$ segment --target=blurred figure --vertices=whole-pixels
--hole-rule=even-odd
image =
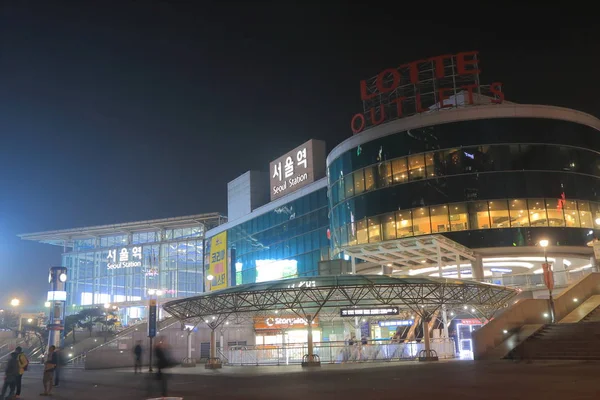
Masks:
[[[61,348],[56,348],[55,352],[57,364],[54,373],[54,387],[58,387],[60,382],[60,375],[61,369],[64,363],[63,353]]]
[[[21,347],[19,346],[15,348],[15,353],[17,353],[17,359],[19,367],[19,374],[16,380],[16,394],[15,398],[20,398],[22,383],[22,378],[25,371],[27,371],[29,362],[26,356],[23,352]]]
[[[165,339],[161,337],[157,342],[154,349],[156,361],[157,371],[156,376],[156,380],[160,382],[161,386],[161,395],[166,398],[167,394],[167,382],[168,378],[164,371],[164,370],[170,366],[168,350]]]
[[[141,373],[142,371],[142,350],[141,341],[137,341],[133,351],[134,353],[134,371],[137,375],[138,371]]]
[[[17,377],[19,374],[18,354],[15,350],[15,352],[11,353],[6,367],[4,383],[0,397],[1,400],[4,400],[5,398],[10,399],[15,393]],[[6,392],[9,387],[10,391],[8,397],[6,397]]]
[[[55,352],[56,348],[54,345],[51,345],[48,350],[48,354],[44,366],[43,380],[44,392],[39,395],[44,396],[51,396],[52,389],[53,387],[54,373],[58,364],[57,355]]]

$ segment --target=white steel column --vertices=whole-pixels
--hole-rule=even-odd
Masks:
[[[192,358],[192,330],[188,330],[187,341],[187,358],[190,359]]]
[[[442,307],[442,311],[443,329],[443,336],[446,340],[449,336],[448,327],[447,310],[446,305],[443,305]]]
[[[353,256],[351,256],[351,271],[354,276],[356,273],[356,266],[355,257]]]
[[[480,255],[476,255],[474,261],[471,261],[472,275],[472,279],[478,281],[482,281],[484,277],[483,265],[482,256]]]
[[[566,285],[567,283],[567,278],[565,268],[564,259],[562,258],[555,258],[555,261],[552,269],[554,274],[553,273],[555,284],[556,285]]]
[[[461,272],[460,259],[460,255],[458,254],[456,254],[457,273],[457,275],[458,279],[462,279]]]
[[[437,257],[438,263],[439,277],[442,278],[443,276],[442,262],[442,258],[441,251],[439,245],[437,247]]]

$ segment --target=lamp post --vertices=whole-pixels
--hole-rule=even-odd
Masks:
[[[14,298],[10,300],[10,305],[15,309],[15,313],[17,313],[18,319],[18,329],[16,337],[18,338],[22,335],[21,330],[22,332],[22,320],[20,312],[16,309],[20,306],[20,301],[18,298]]]
[[[207,278],[209,285],[208,291],[211,291],[212,289],[212,281],[214,280],[214,276],[210,274],[207,277]]]
[[[547,248],[549,244],[549,240],[545,239],[539,240],[539,244],[543,249],[545,262],[543,266],[544,280],[549,292],[549,303],[551,323],[555,323],[555,313],[554,302],[553,298],[552,291],[554,285],[554,281],[552,269],[548,262],[547,253]]]

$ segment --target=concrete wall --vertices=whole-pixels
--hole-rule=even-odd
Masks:
[[[508,336],[502,331],[507,330],[510,334],[526,324],[549,324],[549,319],[544,317],[544,313],[548,313],[548,300],[540,299],[524,299],[509,308],[473,334],[474,355],[475,359],[485,358],[486,354],[501,344]],[[563,291],[555,300],[556,321],[559,321],[571,312],[591,295],[600,294],[600,273],[592,273],[579,280]],[[578,298],[578,302],[573,302],[574,298]]]

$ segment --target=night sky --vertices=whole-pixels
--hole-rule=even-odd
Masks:
[[[15,234],[219,211],[226,213],[226,183],[249,169],[267,170],[269,161],[311,138],[326,140],[329,149],[351,135],[349,122],[353,114],[361,110],[359,82],[384,69],[421,58],[462,51],[480,50],[482,82],[502,81],[507,101],[568,106],[600,116],[599,29],[596,24],[566,17],[553,20],[547,14],[523,16],[523,21],[511,21],[512,16],[528,12],[523,7],[498,14],[478,4],[480,15],[471,19],[456,9],[438,21],[408,21],[401,18],[415,16],[434,18],[430,10],[409,10],[401,1],[397,10],[381,1],[364,3],[324,1],[318,6],[298,6],[289,1],[266,3],[205,2],[127,1],[52,1],[0,0],[0,273],[0,308],[13,296],[21,297],[27,307],[41,309],[47,287],[47,267],[60,264],[61,248],[22,241]]]

